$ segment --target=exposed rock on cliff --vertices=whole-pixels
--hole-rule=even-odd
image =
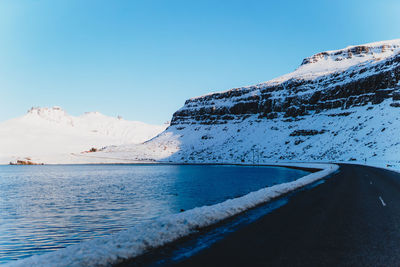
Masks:
[[[337,108],[346,109],[357,106],[363,106],[369,103],[376,104],[382,103],[384,99],[391,98],[395,101],[399,99],[400,89],[398,82],[400,78],[400,41],[396,42],[392,42],[358,46],[336,51],[319,53],[303,60],[301,67],[291,75],[279,82],[274,81],[243,88],[237,88],[227,91],[187,100],[184,107],[175,113],[172,120],[171,125],[186,124],[223,124],[229,121],[238,121],[249,115],[257,114],[259,118],[273,119],[279,117],[296,117],[308,115],[312,112],[319,112]],[[329,64],[333,62],[348,66],[348,62],[343,61],[355,62],[355,64],[342,71],[336,66],[329,68]],[[323,73],[322,75],[316,76],[311,73],[304,73],[304,69],[308,69],[312,72]]]

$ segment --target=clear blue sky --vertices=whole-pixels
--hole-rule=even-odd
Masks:
[[[210,92],[259,83],[292,71],[301,63],[302,59],[320,51],[338,49],[354,44],[400,38],[400,1],[394,0],[280,1],[218,1],[214,0],[184,1],[165,0],[155,1],[46,0],[1,0],[0,5],[0,121],[23,115],[31,106],[61,106],[72,115],[78,115],[86,111],[98,111],[111,116],[122,115],[125,119],[138,120],[150,123],[161,123],[170,119],[174,111],[181,107],[186,99]]]

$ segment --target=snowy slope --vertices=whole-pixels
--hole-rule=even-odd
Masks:
[[[346,162],[351,161],[385,164],[400,164],[400,136],[398,132],[400,128],[400,109],[390,106],[389,100],[378,106],[355,107],[347,110],[335,109],[326,112],[309,115],[292,121],[276,120],[259,120],[255,115],[240,123],[208,126],[199,125],[195,128],[171,126],[168,130],[153,140],[144,144],[123,146],[112,148],[108,148],[103,152],[90,155],[108,158],[114,157],[128,159],[135,161],[146,159],[177,162],[247,162],[264,163],[288,161],[342,161]]]
[[[7,164],[11,161],[24,160],[28,158],[37,163],[70,163],[72,157],[69,153],[78,153],[89,150],[93,147],[99,149],[105,146],[112,145],[120,145],[128,143],[141,143],[155,136],[164,130],[166,126],[149,125],[141,122],[132,121],[128,121],[118,118],[114,118],[103,115],[97,112],[89,112],[77,117],[69,115],[59,107],[51,108],[33,108],[24,116],[0,123],[0,164]]]
[[[281,161],[354,161],[382,165],[392,164],[400,166],[400,135],[397,134],[400,129],[400,39],[350,47],[340,50],[324,52],[305,59],[300,67],[293,72],[265,83],[202,96],[187,100],[184,106],[174,114],[169,128],[157,137],[143,144],[108,147],[103,152],[87,155],[104,159],[116,158],[132,161],[148,160],[180,162],[257,162],[267,163]]]

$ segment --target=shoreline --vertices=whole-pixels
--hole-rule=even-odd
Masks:
[[[197,166],[195,165],[202,166],[237,166],[260,167],[280,167],[294,169],[302,170],[310,172],[317,172],[323,169],[322,168],[295,166],[293,165],[304,164],[337,164],[333,162],[332,163],[320,162],[309,162],[311,163],[303,162],[292,162],[282,163],[282,162],[274,164],[275,163],[261,163],[257,164],[247,163],[218,163],[203,162],[205,163],[195,162],[191,163],[187,162],[137,162],[125,163],[118,162],[114,163],[91,163],[53,164],[0,164],[0,166],[63,166],[96,165],[108,165],[112,166],[125,165],[146,165],[150,166],[153,165],[192,165]]]
[[[221,233],[222,237],[217,238],[216,242],[211,242],[211,246],[216,243],[224,239],[228,235],[237,231],[249,225],[254,223],[259,219],[267,215],[277,209],[287,204],[291,199],[291,197],[303,191],[311,190],[313,188],[323,183],[334,174],[329,174],[321,179],[275,198],[267,202],[259,204],[238,214],[232,216],[214,224],[201,228],[196,232],[173,241],[162,246],[153,248],[146,252],[133,258],[129,258],[111,266],[119,267],[140,266],[158,266],[160,262],[162,267],[166,262],[165,266],[172,266],[181,262],[202,251],[204,248],[197,249],[197,247],[192,245],[197,240],[207,235],[211,232],[216,232],[221,228],[223,232],[226,228],[228,233]],[[252,219],[248,222],[247,219],[241,219],[245,222],[240,225],[240,218],[244,217],[248,218],[248,216],[256,217],[256,219]],[[189,246],[189,251],[184,251],[185,255],[180,255],[179,250],[185,250]],[[228,227],[235,227],[239,223],[239,227],[232,230]],[[265,208],[268,211],[259,211]],[[253,213],[258,213],[262,215],[254,215]],[[174,258],[181,258],[176,261]],[[185,256],[190,253],[189,257]],[[202,242],[199,246],[203,246]],[[210,246],[206,246],[206,249]],[[192,246],[192,252],[190,251]]]

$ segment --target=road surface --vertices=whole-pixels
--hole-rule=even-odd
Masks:
[[[400,174],[386,170],[355,165],[340,165],[340,171],[322,184],[310,190],[300,192],[291,198],[288,204],[270,213],[253,223],[242,228],[206,249],[177,265],[182,266],[400,266]]]

